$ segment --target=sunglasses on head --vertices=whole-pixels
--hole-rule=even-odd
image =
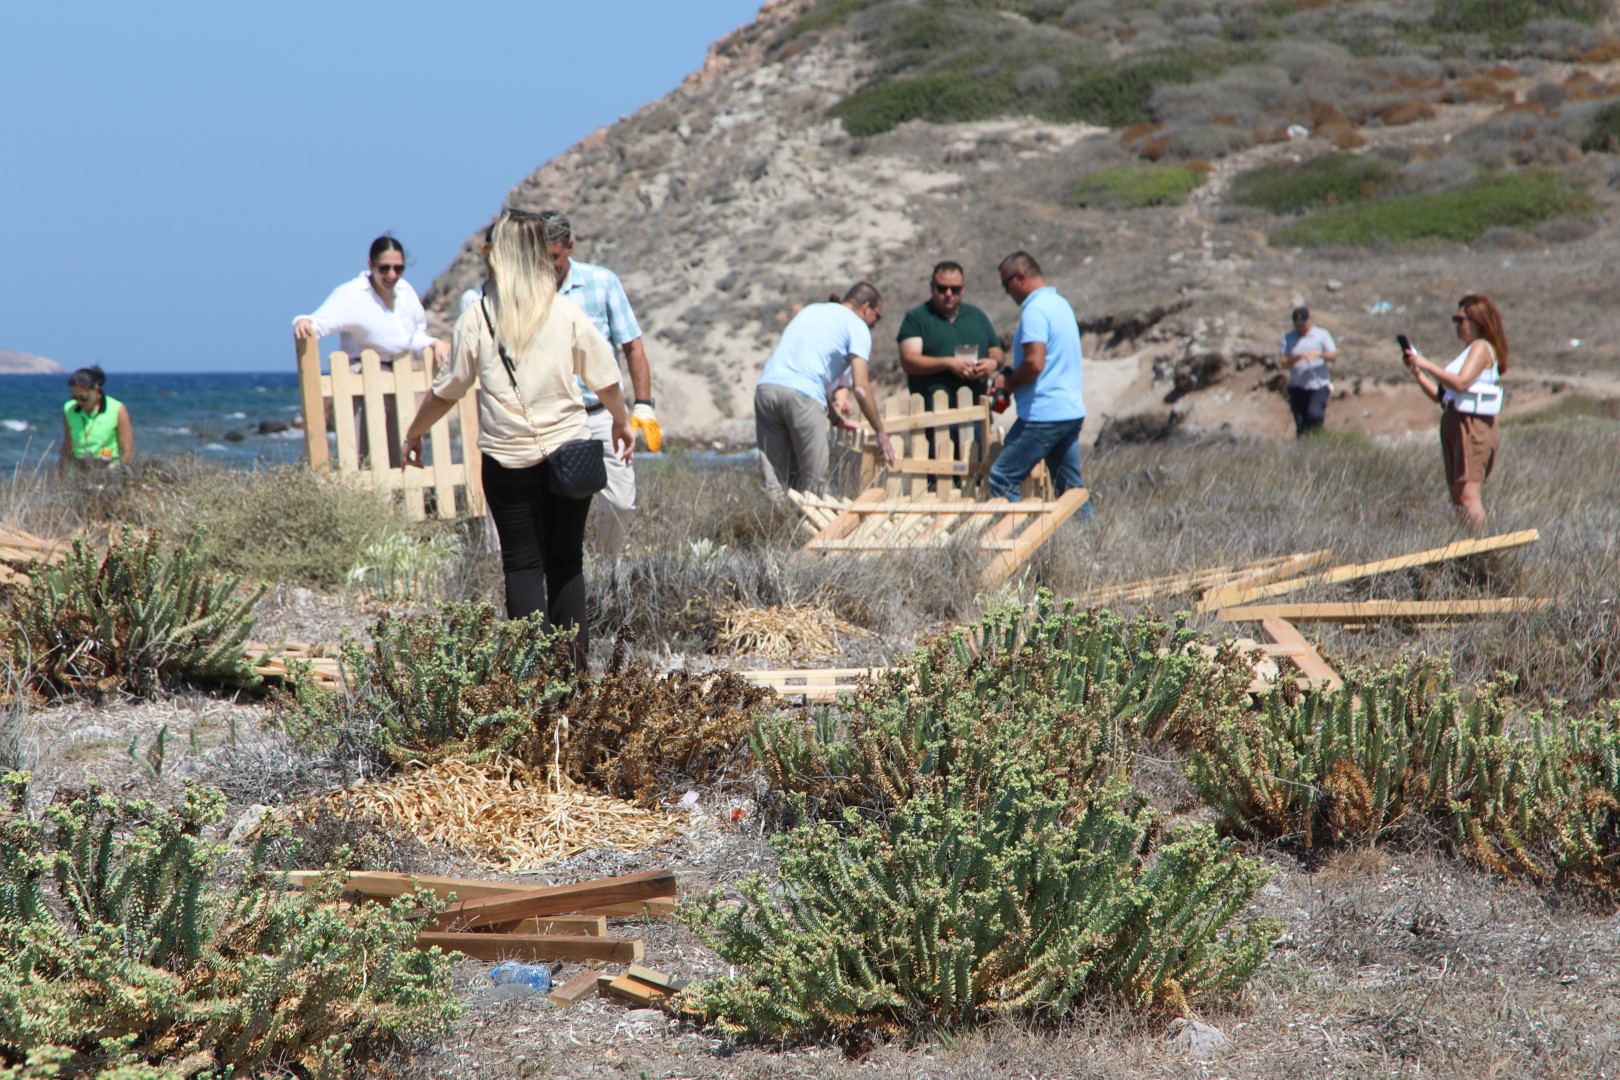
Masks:
[[[931,284],[935,291],[946,294],[959,294],[963,292],[964,285],[946,285],[935,282]]]

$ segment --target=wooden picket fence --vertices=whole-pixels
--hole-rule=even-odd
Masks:
[[[863,426],[857,433],[845,433],[840,441],[847,451],[858,456],[859,486],[863,491],[880,484],[891,497],[928,494],[930,480],[941,498],[987,499],[987,474],[1005,442],[988,395],[975,405],[970,390],[957,389],[954,399],[943,390],[936,390],[929,401],[919,394],[896,394],[884,401],[882,415],[896,455],[893,464],[884,465],[873,433]],[[1039,463],[1023,487],[1024,498],[1052,499],[1052,488],[1044,463]],[[951,428],[957,429],[954,444]]]
[[[351,371],[352,358],[340,350],[329,355],[330,374],[323,374],[318,342],[312,338],[298,343],[297,358],[306,447],[310,468],[356,475],[379,489],[393,493],[410,519],[476,517],[484,513],[481,479],[481,458],[476,446],[479,428],[475,392],[464,396],[451,413],[433,427],[425,440],[423,469],[391,467],[384,396],[394,395],[401,435],[432,385],[431,354],[402,356],[388,369],[372,349],[359,354],[360,371]],[[329,416],[336,436],[336,461],[332,460],[323,419]],[[357,412],[365,416],[365,446],[361,447]]]

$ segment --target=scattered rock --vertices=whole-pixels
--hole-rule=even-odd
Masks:
[[[239,430],[232,430],[224,433],[221,437],[228,442],[240,442],[245,440],[245,434]]]
[[[253,836],[258,830],[261,823],[270,808],[264,804],[253,804],[246,809],[232,826],[227,837],[227,843],[234,846]]]
[[[1146,410],[1120,417],[1109,417],[1099,431],[1096,447],[1102,449],[1112,446],[1158,442],[1164,441],[1174,436],[1184,419],[1184,413],[1172,408]]]
[[[1200,1021],[1178,1018],[1170,1023],[1166,1041],[1175,1049],[1190,1057],[1204,1058],[1212,1055],[1227,1045],[1227,1039],[1218,1028]]]
[[[257,427],[257,433],[261,435],[278,434],[289,430],[289,424],[280,421],[270,420],[264,420],[259,423]]]
[[[1338,279],[1328,279],[1324,284],[1325,290],[1330,293],[1334,293],[1339,291],[1344,287],[1342,281]]]

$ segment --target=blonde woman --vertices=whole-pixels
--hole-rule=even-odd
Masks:
[[[475,383],[480,387],[478,447],[482,454],[483,489],[499,536],[509,618],[544,612],[549,625],[576,629],[575,660],[582,665],[588,643],[582,544],[591,500],[553,493],[548,458],[567,442],[589,438],[580,378],[612,415],[612,446],[622,461],[630,461],[633,435],[612,349],[578,306],[558,293],[539,215],[506,209],[493,226],[489,253],[490,287],[482,301],[469,307],[454,324],[451,361],[441,367],[403,441],[406,464],[420,466],[423,436]]]
[[[1486,516],[1482,501],[1482,485],[1493,469],[1500,446],[1499,415],[1503,400],[1500,377],[1508,370],[1509,346],[1498,309],[1487,296],[1471,294],[1462,298],[1452,320],[1462,351],[1446,366],[1434,364],[1408,345],[1403,352],[1406,364],[1426,394],[1444,407],[1440,431],[1445,470],[1452,501],[1463,521],[1475,531],[1485,528]]]

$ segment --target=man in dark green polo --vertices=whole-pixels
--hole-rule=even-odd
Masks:
[[[985,391],[987,378],[1001,367],[1004,356],[997,333],[987,316],[978,308],[963,301],[965,278],[962,266],[954,261],[941,261],[932,270],[929,301],[907,311],[897,335],[901,364],[906,373],[909,393],[922,395],[929,412],[934,408],[933,395],[936,390],[944,390],[954,406],[958,389],[967,389],[976,405]],[[934,449],[934,431],[927,432],[931,457]],[[954,425],[951,431],[953,447],[959,444]]]

